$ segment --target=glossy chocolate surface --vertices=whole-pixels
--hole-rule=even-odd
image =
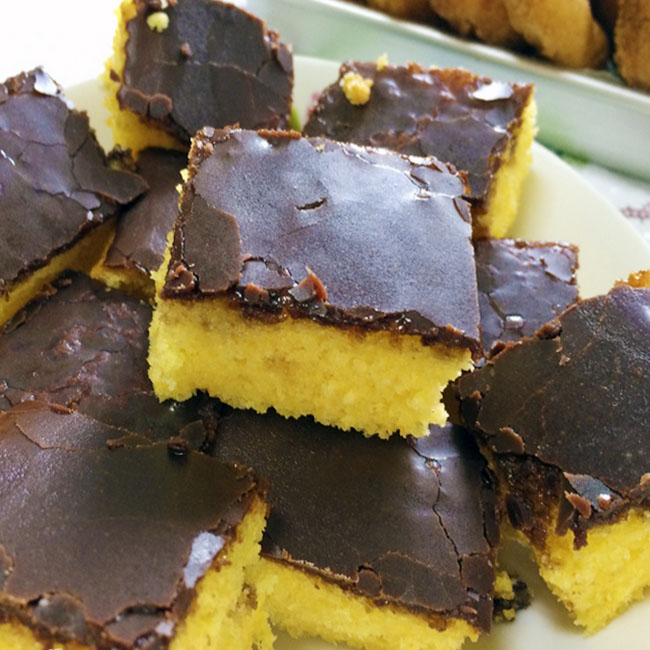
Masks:
[[[335,325],[353,325],[369,329],[385,329],[422,336],[425,343],[437,341],[479,349],[477,292],[468,204],[462,200],[464,180],[433,159],[415,158],[281,132],[221,131],[206,130],[197,136],[190,157],[190,180],[185,184],[163,296],[167,298],[194,299],[228,295],[252,313],[269,316],[289,311],[293,316],[310,318]]]
[[[0,232],[0,296],[8,291],[12,285],[34,270],[45,265],[56,254],[68,249],[87,232],[115,214],[120,205],[128,204],[146,189],[144,181],[135,174],[109,167],[106,158],[91,129],[86,114],[72,109],[58,85],[41,69],[37,69],[0,83]]]
[[[380,70],[375,63],[349,62],[341,66],[339,80],[325,89],[312,109],[303,133],[310,136],[322,136],[341,141],[388,148],[397,152],[414,155],[432,155],[468,173],[470,188],[469,196],[475,201],[486,202],[492,180],[521,120],[522,113],[532,95],[532,86],[497,82],[460,69],[425,69],[415,64],[404,66],[387,66]],[[367,104],[357,107],[348,101],[339,82],[348,71],[373,81],[370,98]]]
[[[99,650],[166,649],[178,623],[186,615],[198,579],[207,571],[220,549],[234,539],[234,530],[246,513],[253,498],[265,492],[248,469],[222,464],[196,451],[177,456],[163,444],[122,444],[108,450],[106,440],[123,437],[125,432],[79,414],[53,410],[44,403],[30,402],[0,414],[0,511],[2,522],[12,522],[0,528],[0,560],[5,566],[0,575],[0,620],[15,620],[27,625],[47,644],[72,640]]]
[[[109,425],[123,428],[155,440],[165,440],[174,436],[182,436],[193,447],[199,448],[208,443],[214,429],[215,402],[199,395],[183,403],[168,401],[161,404],[156,397],[147,375],[148,329],[152,309],[149,304],[122,292],[109,289],[81,274],[68,274],[56,282],[52,293],[32,302],[7,323],[0,335],[0,409],[5,410],[18,403],[32,399],[44,400],[78,410]]]
[[[140,152],[137,163],[138,172],[146,181],[149,187],[148,192],[122,213],[117,224],[114,241],[107,253],[104,265],[110,268],[136,269],[149,276],[151,272],[157,270],[162,263],[166,244],[166,237],[173,225],[178,208],[178,193],[176,188],[181,181],[180,171],[187,166],[187,156],[179,152],[161,149],[151,148]]]
[[[135,0],[137,15],[127,23],[129,38],[126,47],[126,63],[124,71],[114,71],[122,76],[118,97],[121,108],[126,109],[165,129],[187,144],[196,131],[205,126],[221,127],[238,124],[244,128],[284,128],[288,126],[293,84],[293,61],[291,48],[280,42],[278,34],[267,29],[263,21],[232,5],[214,0],[178,0],[163,10],[170,22],[161,33],[149,27],[147,20],[151,14],[160,11],[160,2],[149,0]]]
[[[472,430],[500,465],[509,487],[508,507],[514,524],[532,534],[536,543],[543,544],[545,528],[556,526],[560,533],[571,527],[576,534],[577,546],[585,542],[585,530],[590,526],[619,518],[631,505],[650,507],[650,443],[647,424],[650,411],[650,289],[618,286],[607,294],[579,303],[542,328],[534,338],[508,345],[479,370],[461,377],[447,394],[447,405],[453,417]],[[557,523],[549,521],[558,505],[560,509]]]
[[[534,335],[546,322],[557,316],[578,299],[578,289],[575,276],[578,264],[577,247],[559,243],[537,243],[504,239],[486,239],[475,242],[475,251],[483,347],[487,354],[496,342],[510,342]]]
[[[214,453],[220,459],[249,464],[270,481],[270,513],[262,551],[266,557],[321,577],[381,605],[388,604],[430,617],[434,626],[449,617],[459,617],[484,630],[489,629],[492,611],[494,547],[498,541],[494,496],[486,466],[470,436],[460,429],[432,427],[430,436],[416,441],[393,437],[386,441],[319,425],[307,418],[286,420],[274,414],[259,415],[248,411],[233,411],[219,422]]]

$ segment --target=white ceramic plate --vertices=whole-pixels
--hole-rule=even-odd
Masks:
[[[542,146],[535,144],[532,169],[524,189],[520,214],[512,235],[533,240],[560,240],[577,244],[580,248],[579,284],[582,296],[586,297],[607,291],[618,280],[637,270],[650,268],[650,248],[613,206],[599,195],[568,166]],[[505,566],[515,566],[531,587],[535,596],[533,606],[519,615],[514,623],[497,625],[491,635],[471,647],[482,650],[611,650],[618,647],[632,650],[649,650],[648,625],[650,618],[650,598],[637,604],[600,633],[590,638],[582,637],[565,612],[547,591],[525,554],[515,549],[509,556]],[[314,94],[337,78],[338,63],[297,56],[295,102],[303,119]],[[112,137],[105,125],[107,113],[103,103],[102,87],[96,79],[68,88],[67,93],[77,107],[87,110],[101,142],[109,150],[112,146]],[[332,650],[333,646],[318,640],[292,640],[280,634],[276,650]]]

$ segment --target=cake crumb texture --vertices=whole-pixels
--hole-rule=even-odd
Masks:
[[[351,594],[315,575],[289,568],[269,559],[263,559],[249,571],[249,580],[253,582],[267,605],[271,622],[286,630],[294,638],[317,636],[329,642],[344,643],[352,647],[368,650],[458,650],[468,638],[474,641],[478,638],[478,632],[466,621],[459,619],[440,620],[430,623],[424,618],[418,617],[390,606],[379,608],[368,599]]]
[[[487,212],[478,216],[478,223],[474,226],[477,233],[487,232],[490,237],[499,238],[505,237],[515,221],[518,212],[522,188],[532,162],[532,152],[531,148],[537,132],[536,120],[537,107],[532,95],[530,100],[523,112],[520,126],[514,133],[508,149],[503,155],[503,159],[489,192],[487,203]]]
[[[425,436],[430,423],[444,424],[447,417],[440,396],[450,378],[471,367],[471,353],[464,349],[450,348],[440,344],[424,346],[419,336],[377,331],[363,333],[357,329],[343,329],[319,324],[307,319],[288,318],[272,324],[249,317],[230,305],[228,298],[191,302],[159,299],[153,317],[150,332],[150,378],[159,399],[186,400],[199,389],[237,408],[251,408],[262,413],[273,406],[279,414],[289,417],[311,414],[321,423],[387,437],[399,430],[402,435]]]
[[[361,105],[365,104],[370,100],[371,90],[373,83],[372,79],[364,78],[357,73],[350,71],[344,75],[340,83],[347,100],[354,105]]]
[[[219,567],[208,571],[197,585],[195,599],[186,618],[180,625],[170,645],[170,650],[213,650],[217,647],[232,650],[249,650],[255,645],[258,650],[272,650],[274,638],[261,597],[244,584],[245,569],[259,562],[260,544],[266,521],[266,504],[258,499],[237,529],[237,538],[234,544],[220,552],[217,559]]]
[[[533,549],[540,568],[541,575],[554,594],[570,612],[576,624],[584,628],[587,634],[594,634],[635,602],[643,598],[650,584],[650,512],[646,510],[632,510],[626,519],[615,524],[598,526],[588,531],[587,545],[579,550],[574,550],[574,534],[570,531],[562,537],[554,534],[548,534],[545,550]]]

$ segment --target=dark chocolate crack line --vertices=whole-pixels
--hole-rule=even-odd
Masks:
[[[488,353],[495,343],[516,341],[523,337],[532,336],[545,323],[558,315],[578,299],[578,289],[575,275],[578,264],[576,247],[559,243],[538,243],[504,239],[500,240],[488,239],[475,242],[475,251],[481,322],[482,339],[485,352]]]
[[[146,189],[146,183],[137,175],[110,167],[84,112],[73,110],[56,84],[41,68],[10,79],[0,86],[0,239],[0,295],[6,292],[9,286],[34,269],[45,265],[53,255],[70,247],[84,234],[116,213],[120,205],[128,204]]]
[[[234,411],[219,422],[214,451],[216,458],[249,464],[271,481],[271,509],[263,545],[263,555],[272,560],[316,575],[358,595],[431,617],[433,621],[456,616],[486,631],[491,622],[494,573],[494,548],[498,541],[494,496],[486,466],[470,436],[460,429],[431,427],[431,436],[415,441],[394,438],[386,441],[354,435],[314,423],[312,419],[287,420],[274,414],[258,415],[248,411]]]
[[[246,468],[224,465],[197,451],[174,456],[163,442],[152,445],[122,445],[109,451],[105,441],[125,433],[79,414],[52,410],[45,404],[31,402],[0,415],[0,510],[2,521],[13,523],[0,529],[0,562],[6,566],[4,582],[0,586],[0,620],[16,620],[36,629],[45,642],[72,640],[102,650],[167,647],[177,624],[187,615],[197,581],[210,566],[204,556],[214,558],[219,550],[234,540],[234,532],[256,495],[263,496],[265,489]],[[77,434],[54,442],[72,428]]]
[[[205,126],[221,127],[238,124],[244,128],[287,128],[289,121],[293,83],[293,60],[291,47],[280,42],[278,34],[267,29],[263,21],[235,6],[213,0],[180,0],[164,10],[170,21],[164,31],[154,31],[146,22],[152,13],[160,10],[159,3],[136,0],[137,14],[127,25],[129,37],[126,47],[126,63],[123,71],[113,71],[122,76],[118,97],[121,108],[129,110],[162,127],[187,144],[196,131]]]
[[[433,158],[412,158],[387,152],[284,133],[206,130],[197,136],[190,158],[190,180],[185,184],[163,296],[167,298],[198,299],[227,294],[261,317],[288,310],[296,317],[307,317],[338,325],[355,325],[370,329],[389,329],[422,336],[425,342],[440,341],[454,345],[466,345],[478,350],[478,303],[468,204],[460,198],[465,190],[463,179]]]

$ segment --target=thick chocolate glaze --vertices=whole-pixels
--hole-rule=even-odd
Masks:
[[[516,341],[534,335],[542,325],[556,316],[578,300],[578,289],[575,276],[578,264],[576,247],[568,244],[558,243],[535,243],[518,240],[488,239],[475,242],[475,251],[483,348],[487,354],[495,343]]]
[[[387,441],[355,435],[314,423],[311,419],[288,420],[271,413],[262,416],[248,411],[234,411],[220,420],[213,454],[219,458],[249,464],[271,481],[271,509],[262,550],[267,558],[319,576],[376,603],[409,610],[429,618],[433,625],[442,626],[448,617],[461,617],[484,631],[490,628],[493,601],[494,549],[499,539],[494,496],[489,472],[471,437],[461,429],[432,427],[430,436],[414,441],[394,437]]]
[[[285,309],[296,317],[306,317],[336,325],[353,325],[368,329],[386,329],[422,336],[424,343],[437,341],[479,349],[478,302],[468,205],[460,198],[465,189],[463,179],[433,158],[415,158],[281,132],[260,132],[207,129],[197,135],[190,156],[190,178],[184,187],[163,297],[193,299],[229,295],[253,314],[281,317]]]
[[[541,547],[548,529],[563,533],[570,527],[576,534],[576,546],[584,544],[588,527],[617,520],[632,506],[650,507],[650,448],[647,423],[650,412],[650,289],[618,286],[604,296],[594,297],[568,309],[556,320],[543,327],[534,338],[507,345],[481,369],[461,377],[447,392],[446,403],[454,419],[471,429],[494,458],[508,489],[508,508],[514,525],[524,530]]]
[[[523,110],[531,98],[533,86],[502,83],[459,69],[425,69],[412,63],[407,66],[387,66],[379,70],[376,63],[349,62],[341,66],[338,80],[321,93],[304,128],[305,135],[326,137],[340,141],[388,148],[398,152],[413,155],[433,155],[468,173],[471,200],[480,203],[486,202],[492,180],[521,120]],[[373,81],[370,99],[364,106],[350,104],[339,82],[348,71]]]
[[[106,158],[91,129],[86,114],[73,109],[58,86],[41,68],[9,79],[0,85],[0,229],[0,296],[8,291],[11,285],[32,271],[43,266],[55,255],[69,248],[87,232],[115,214],[119,207],[132,201],[146,189],[146,183],[137,175],[109,167]]]
[[[181,181],[180,171],[187,166],[187,158],[185,154],[169,150],[150,148],[139,153],[137,163],[138,173],[144,178],[150,190],[136,202],[122,213],[117,224],[114,241],[107,253],[104,265],[110,268],[136,269],[149,276],[151,272],[157,270],[162,263],[166,246],[166,237],[173,225],[178,208],[179,195],[176,188]]]
[[[152,13],[160,11],[160,2],[153,0],[134,0],[138,14],[126,24],[129,36],[126,48],[126,63],[123,71],[113,71],[122,77],[118,97],[121,108],[131,111],[168,131],[187,144],[196,131],[205,126],[221,127],[238,124],[245,128],[284,128],[288,126],[293,84],[293,60],[291,48],[279,41],[279,34],[268,30],[263,21],[233,5],[212,0],[178,0],[163,10],[169,19],[169,24],[161,33],[148,27],[147,20]]]
[[[76,409],[110,425],[121,427],[155,440],[163,440],[180,435],[193,447],[199,448],[208,443],[214,429],[216,402],[199,395],[186,402],[158,402],[147,375],[148,327],[152,311],[149,304],[119,291],[111,290],[81,274],[69,274],[54,283],[52,293],[32,302],[5,326],[0,337],[0,409],[4,410],[25,400],[38,399]]]
[[[166,649],[176,626],[186,615],[198,579],[206,572],[220,549],[234,540],[234,532],[256,496],[264,496],[265,488],[246,467],[222,464],[198,452],[172,453],[165,444],[122,444],[107,450],[105,441],[124,436],[124,432],[77,413],[70,413],[33,401],[0,414],[0,519],[11,524],[0,528],[0,557],[5,569],[0,575],[0,619],[25,623],[46,643],[73,641],[101,650]]]

